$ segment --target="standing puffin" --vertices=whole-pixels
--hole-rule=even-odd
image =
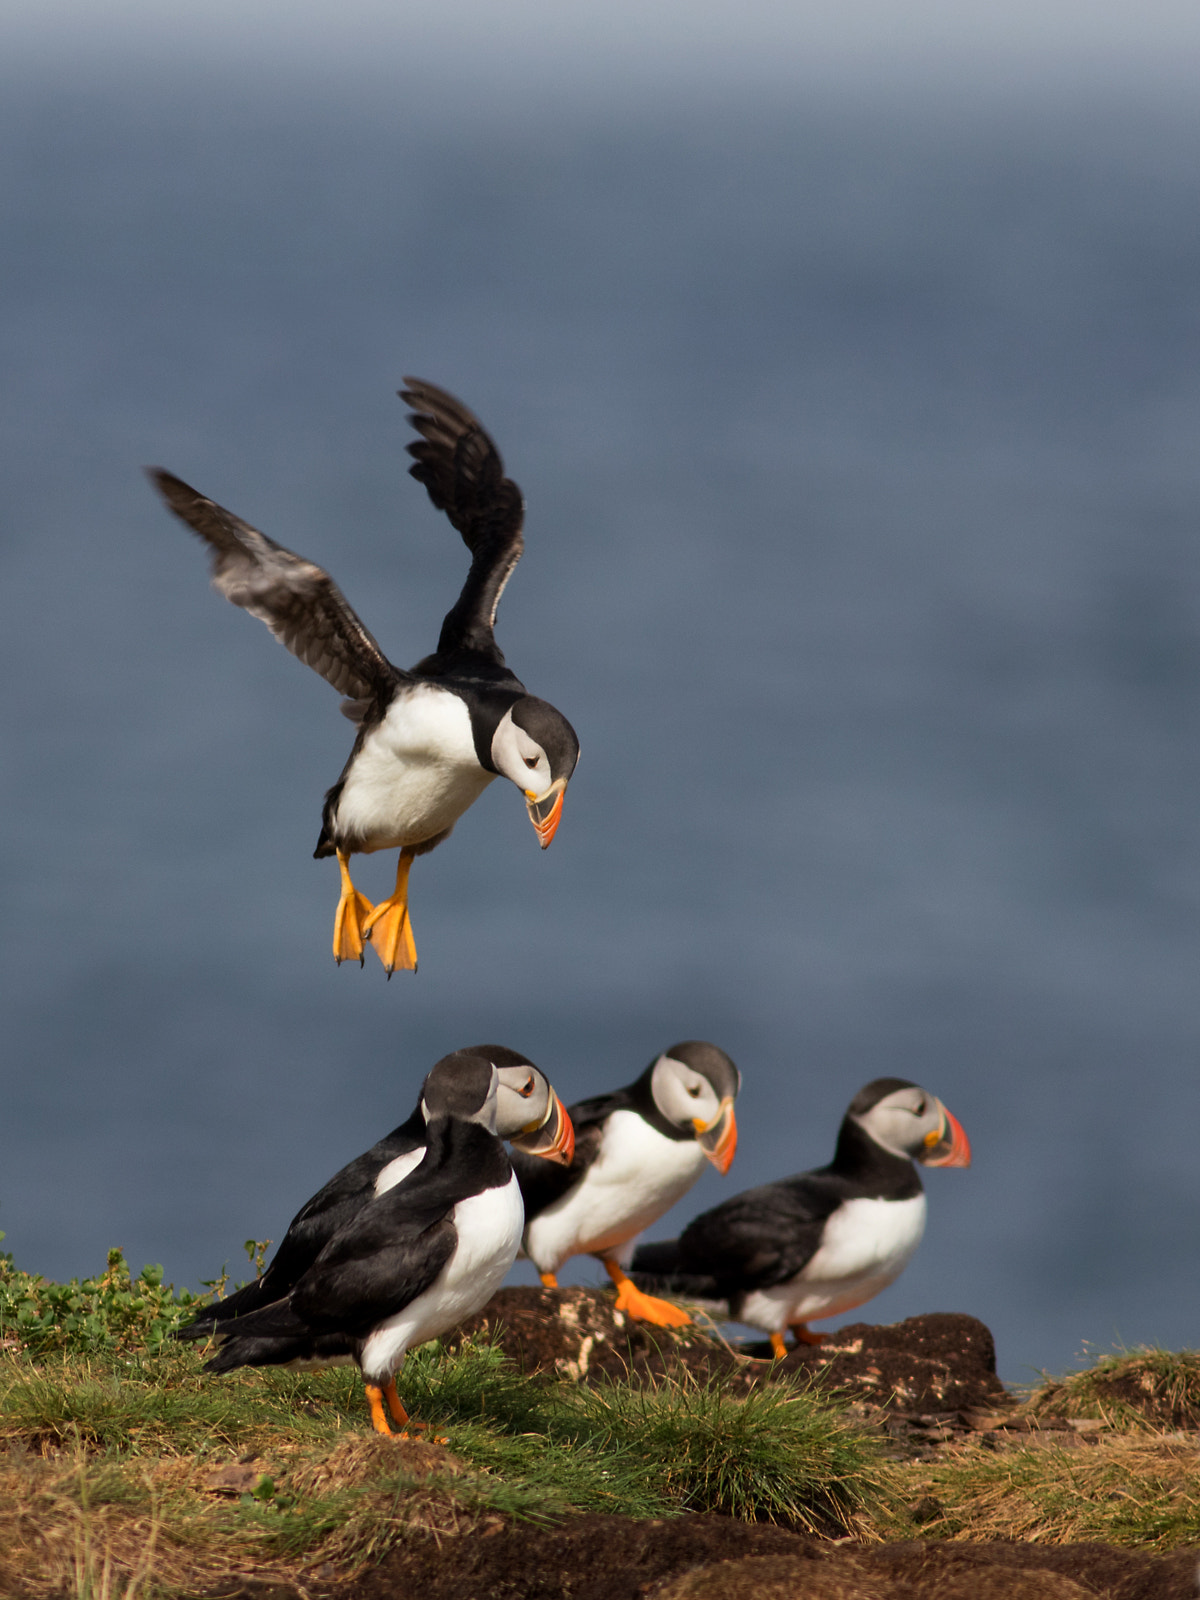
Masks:
[[[358,1209],[334,1234],[284,1298],[245,1315],[219,1332],[220,1346],[204,1370],[219,1373],[242,1367],[356,1362],[363,1376],[374,1430],[390,1435],[384,1404],[403,1430],[410,1424],[394,1383],[408,1349],[435,1337],[482,1308],[503,1281],[519,1246],[524,1219],[519,1187],[497,1130],[498,1070],[485,1058],[464,1053],[442,1059],[425,1079],[422,1098],[426,1124],[425,1157],[403,1180]]]
[[[315,1261],[325,1245],[364,1205],[402,1181],[423,1159],[428,1143],[424,1089],[413,1112],[407,1120],[342,1169],[305,1204],[291,1222],[277,1251],[262,1275],[225,1298],[201,1309],[192,1321],[176,1332],[177,1339],[202,1340],[249,1312],[283,1299]],[[523,1054],[495,1044],[462,1049],[449,1060],[473,1055],[497,1068],[497,1134],[530,1155],[569,1164],[574,1148],[572,1124],[559,1098],[541,1072]]]
[[[833,1316],[863,1304],[897,1279],[913,1255],[925,1230],[926,1200],[914,1161],[926,1166],[967,1167],[971,1151],[964,1129],[938,1099],[907,1080],[885,1076],[866,1085],[851,1103],[840,1128],[834,1159],[828,1166],[741,1193],[693,1220],[678,1239],[640,1246],[631,1268],[640,1285],[691,1298],[726,1301],[731,1318],[767,1330],[775,1357],[785,1355],[784,1328],[791,1328],[798,1342],[821,1343],[806,1327],[809,1319]]]
[[[496,775],[506,776],[520,789],[543,850],[551,843],[580,750],[575,732],[558,710],[525,691],[494,640],[494,621],[501,594],[523,550],[523,500],[517,485],[506,477],[498,449],[473,414],[454,397],[430,384],[408,377],[400,398],[415,408],[408,418],[420,437],[406,447],[415,460],[409,470],[459,531],[473,558],[459,598],[443,621],[436,651],[408,671],[391,664],[323,569],[289,551],[166,471],[147,469],[169,508],[211,547],[214,588],[264,622],[281,642],[345,696],[341,710],[357,725],[358,735],[339,780],[326,794],[316,858],[336,855],[342,876],[332,947],[336,961],[362,959],[369,939],[388,971],[417,969],[406,884],[412,860],[437,846]],[[396,883],[392,895],[374,908],[350,881],[350,856],[399,847]]]
[[[738,1144],[734,1102],[742,1081],[739,1070],[722,1049],[702,1041],[685,1041],[662,1053],[630,1086],[585,1100],[568,1108],[577,1136],[572,1164],[553,1170],[514,1151],[513,1162],[523,1194],[526,1218],[522,1250],[538,1269],[544,1286],[557,1287],[557,1270],[574,1254],[593,1254],[601,1260],[618,1291],[616,1307],[627,1315],[661,1325],[680,1326],[692,1320],[679,1307],[641,1292],[625,1274],[637,1235],[654,1223],[694,1185],[708,1160],[724,1175],[732,1162]]]

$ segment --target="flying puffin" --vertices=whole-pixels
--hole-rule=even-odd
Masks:
[[[735,1157],[737,1137],[734,1103],[741,1081],[740,1071],[722,1049],[702,1041],[685,1041],[660,1054],[630,1086],[582,1101],[568,1108],[577,1138],[571,1165],[553,1170],[514,1151],[513,1163],[523,1193],[526,1219],[522,1250],[538,1269],[544,1287],[557,1287],[557,1270],[574,1254],[593,1254],[600,1259],[618,1291],[616,1307],[627,1315],[661,1325],[681,1326],[692,1320],[679,1307],[641,1292],[625,1274],[636,1236],[654,1223],[694,1185],[708,1160],[724,1175]]]
[[[374,1430],[391,1434],[384,1405],[403,1430],[410,1424],[394,1383],[408,1349],[435,1337],[482,1308],[503,1281],[519,1246],[524,1217],[519,1187],[498,1132],[499,1070],[482,1056],[460,1053],[442,1059],[425,1079],[422,1097],[426,1126],[425,1156],[403,1180],[360,1207],[329,1239],[284,1298],[245,1315],[219,1331],[220,1346],[204,1370],[219,1373],[242,1367],[356,1362],[363,1376]]]
[[[409,470],[459,531],[473,558],[460,596],[443,621],[436,651],[407,671],[390,663],[325,570],[291,552],[163,469],[147,469],[169,508],[211,547],[214,588],[264,622],[282,643],[344,695],[342,709],[359,730],[342,775],[326,795],[315,857],[337,856],[342,880],[332,945],[336,961],[363,959],[364,941],[372,942],[389,976],[396,967],[416,971],[416,952],[408,912],[407,882],[412,859],[435,848],[496,775],[506,776],[520,789],[542,848],[548,847],[559,824],[564,795],[580,754],[576,733],[558,710],[526,692],[494,640],[494,621],[501,594],[523,550],[523,500],[518,486],[506,477],[497,447],[472,413],[454,397],[429,383],[409,377],[399,396],[414,409],[408,418],[420,437],[406,447],[415,460]],[[374,908],[350,881],[350,856],[399,847],[395,890]]]
[[[925,1230],[926,1200],[914,1161],[926,1166],[965,1167],[970,1164],[970,1144],[961,1125],[936,1097],[907,1080],[887,1076],[868,1083],[851,1102],[840,1128],[834,1158],[828,1166],[743,1192],[692,1220],[678,1239],[642,1245],[633,1256],[632,1271],[641,1286],[702,1300],[726,1301],[731,1319],[767,1330],[776,1358],[786,1354],[784,1329],[790,1327],[799,1343],[821,1343],[821,1336],[808,1332],[808,1320],[833,1316],[863,1304],[897,1279],[913,1255]]]
[[[274,1257],[259,1277],[227,1297],[201,1309],[175,1336],[186,1341],[204,1339],[251,1311],[285,1298],[330,1240],[365,1205],[403,1180],[424,1157],[427,1145],[426,1102],[423,1089],[412,1115],[403,1123],[338,1172],[293,1218]],[[573,1129],[561,1101],[541,1072],[523,1054],[495,1044],[461,1049],[449,1061],[472,1055],[497,1067],[497,1133],[531,1156],[569,1164],[573,1151]]]

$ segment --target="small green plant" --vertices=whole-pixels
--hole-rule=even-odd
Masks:
[[[15,1268],[11,1254],[0,1254],[0,1338],[14,1339],[31,1353],[70,1352],[93,1354],[108,1351],[157,1350],[175,1329],[202,1301],[185,1289],[177,1295],[172,1285],[164,1285],[161,1265],[147,1265],[134,1280],[120,1248],[108,1251],[105,1271],[97,1277],[58,1284]]]

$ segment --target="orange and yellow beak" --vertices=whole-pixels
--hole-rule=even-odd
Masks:
[[[525,791],[527,809],[542,849],[546,849],[552,841],[560,820],[567,784],[566,780],[559,778],[546,794],[539,799],[530,791]]]
[[[918,1158],[925,1166],[968,1168],[971,1161],[971,1149],[967,1135],[958,1120],[942,1105],[943,1124],[939,1134],[926,1135],[926,1149]]]
[[[513,1145],[528,1153],[551,1160],[568,1167],[573,1159],[575,1141],[573,1124],[568,1112],[555,1092],[551,1087],[549,1109],[541,1122],[523,1131],[512,1139]]]
[[[737,1128],[732,1096],[721,1100],[717,1116],[707,1123],[693,1119],[697,1140],[707,1157],[722,1175],[727,1172],[735,1156],[737,1145]]]

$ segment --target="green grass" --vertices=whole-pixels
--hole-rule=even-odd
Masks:
[[[369,1428],[361,1381],[351,1368],[302,1373],[248,1369],[214,1378],[201,1372],[205,1352],[167,1337],[198,1302],[167,1287],[158,1268],[132,1278],[118,1251],[100,1276],[59,1286],[17,1271],[8,1257],[0,1262],[0,1473],[0,1554],[0,1583],[103,1600],[131,1600],[215,1583],[232,1571],[287,1578],[329,1560],[343,1573],[407,1538],[458,1533],[494,1516],[546,1522],[586,1510],[656,1518],[709,1509],[831,1533],[866,1527],[888,1499],[878,1446],[831,1401],[785,1383],[744,1395],[723,1382],[609,1383],[586,1389],[565,1381],[528,1381],[493,1345],[465,1343],[451,1350],[435,1342],[411,1353],[399,1384],[411,1413],[450,1440],[448,1451],[376,1438]],[[208,1488],[215,1469],[249,1462],[247,1492],[221,1499]]]
[[[1051,1414],[1098,1418],[1119,1429],[1200,1429],[1200,1351],[1171,1352],[1149,1347],[1102,1354],[1090,1368],[1058,1379],[1046,1379],[1031,1397],[1030,1408],[1038,1415]]]

